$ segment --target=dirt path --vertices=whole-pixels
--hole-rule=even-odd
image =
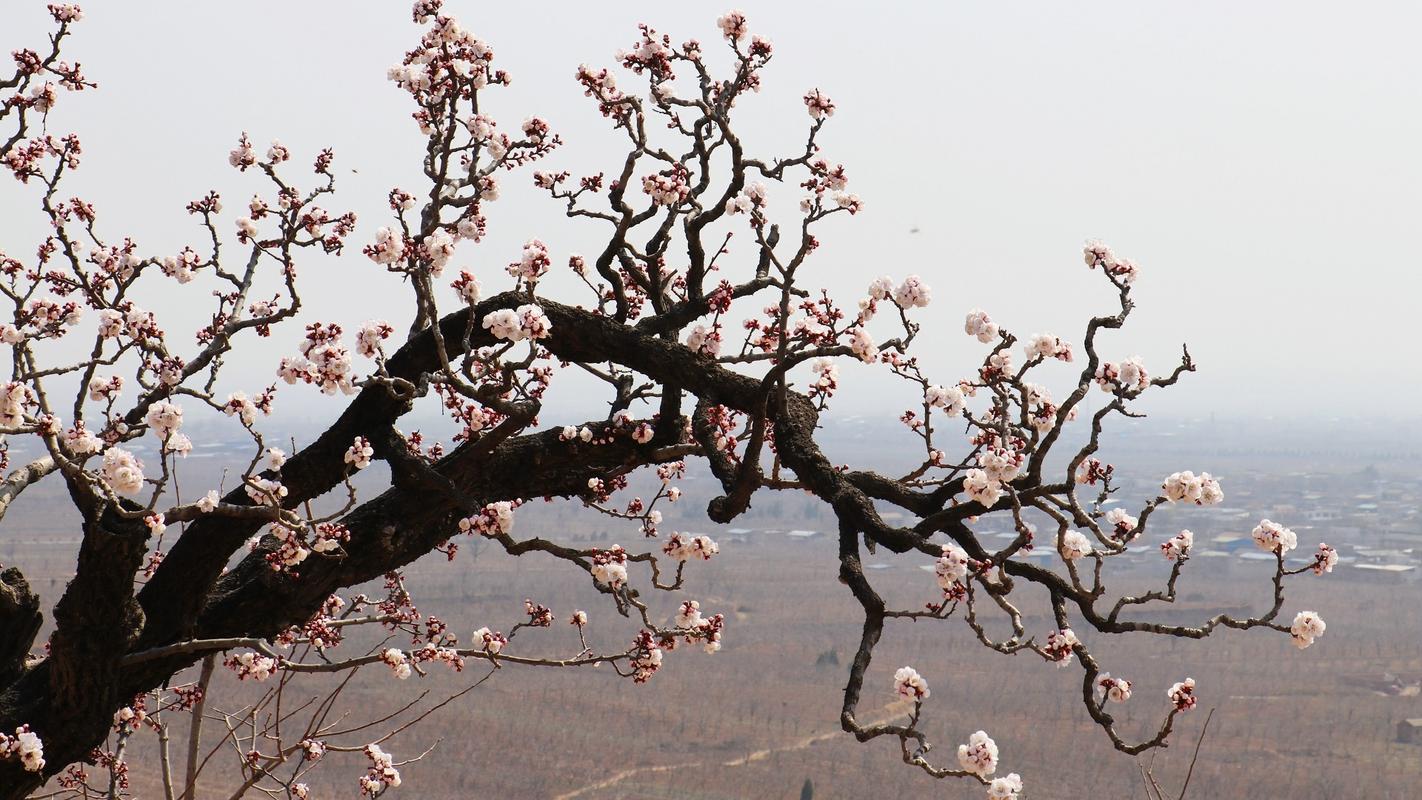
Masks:
[[[706,766],[709,762],[687,762],[678,764],[660,765],[632,768],[616,772],[600,780],[556,796],[552,800],[573,800],[586,794],[610,787],[636,775],[655,773]],[[773,754],[802,750],[820,742],[845,735],[842,730],[835,730],[813,734],[795,739],[784,745],[755,751],[743,757],[719,763],[721,767],[737,767],[764,760]],[[908,713],[909,704],[901,701],[888,704],[877,718],[870,721],[869,725],[880,724]]]

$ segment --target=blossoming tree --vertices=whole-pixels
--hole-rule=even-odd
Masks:
[[[44,240],[34,254],[0,253],[10,374],[0,391],[1,515],[38,481],[61,480],[83,521],[73,578],[52,607],[53,635],[39,643],[44,605],[16,566],[0,571],[0,798],[20,798],[44,783],[75,796],[115,796],[127,782],[122,742],[143,731],[168,732],[161,715],[193,714],[187,773],[159,764],[170,797],[193,797],[201,714],[215,668],[258,683],[383,663],[397,679],[435,668],[608,665],[637,683],[651,679],[678,643],[719,650],[726,620],[690,599],[655,600],[695,582],[695,563],[718,555],[712,538],[662,530],[660,504],[677,502],[689,460],[705,465],[720,487],[705,513],[717,524],[736,519],[758,491],[808,491],[834,512],[840,580],[863,609],[862,635],[843,690],[842,729],[859,740],[894,740],[905,762],[933,777],[976,781],[995,799],[1018,797],[1023,778],[999,772],[998,747],[986,731],[964,736],[954,764],[935,759],[919,726],[934,680],[905,665],[868,691],[899,694],[912,708],[900,722],[861,724],[858,711],[876,646],[891,620],[962,620],[982,646],[1080,670],[1083,710],[1125,754],[1165,745],[1176,717],[1197,704],[1193,679],[1149,688],[1107,673],[1076,633],[1200,639],[1221,628],[1279,630],[1304,648],[1325,631],[1313,611],[1282,618],[1286,577],[1330,571],[1337,555],[1325,544],[1303,565],[1285,565],[1296,535],[1266,519],[1253,532],[1257,545],[1275,556],[1270,607],[1248,618],[1220,614],[1189,626],[1151,620],[1152,605],[1172,602],[1194,546],[1189,530],[1158,536],[1171,571],[1164,587],[1133,597],[1106,588],[1112,560],[1146,535],[1150,515],[1164,503],[1218,504],[1224,491],[1210,473],[1176,472],[1133,509],[1103,507],[1116,490],[1113,467],[1095,457],[1107,422],[1196,368],[1188,353],[1161,375],[1134,359],[1105,360],[1102,335],[1126,324],[1137,265],[1092,242],[1084,259],[1109,289],[1109,311],[1087,319],[1081,340],[1011,334],[980,309],[967,314],[964,330],[984,346],[983,361],[964,376],[930,377],[915,357],[932,292],[918,276],[876,278],[848,307],[806,283],[821,224],[844,224],[862,208],[843,167],[821,154],[817,139],[837,108],[818,88],[804,94],[804,147],[778,157],[757,156],[732,125],[738,98],[757,89],[773,48],[735,11],[717,21],[730,70],[717,75],[700,42],[676,43],[646,26],[616,64],[640,84],[625,90],[611,69],[579,66],[575,80],[626,143],[625,156],[596,173],[525,169],[553,155],[561,139],[537,116],[514,126],[481,113],[481,96],[508,83],[490,48],[429,0],[414,5],[420,41],[388,75],[413,103],[425,185],[389,192],[389,216],[361,237],[368,263],[403,277],[412,291],[414,325],[404,335],[378,319],[353,331],[302,316],[298,253],[342,254],[357,229],[354,215],[326,210],[337,189],[330,150],[303,157],[241,137],[227,160],[257,192],[243,205],[209,194],[187,204],[202,242],[172,254],[145,251],[136,232],[107,230],[95,206],[60,189],[82,160],[80,137],[49,132],[60,96],[95,86],[59,53],[81,10],[51,4],[55,27],[46,49],[14,51],[15,71],[0,82],[0,163],[37,207]],[[436,550],[450,558],[471,537],[509,553],[566,561],[627,622],[623,647],[557,654],[515,635],[554,624],[553,611],[529,600],[513,629],[461,632],[416,609],[399,570]],[[904,380],[922,400],[901,416],[922,447],[915,467],[896,476],[832,465],[815,439],[847,358]],[[306,798],[305,775],[335,749],[364,759],[353,784],[372,797],[400,784],[399,761],[381,747],[388,737],[356,739],[316,713],[304,727],[253,730],[238,790]],[[603,244],[584,258],[531,239],[503,275],[458,270],[454,259],[486,236],[486,210],[506,180],[531,180],[560,212],[595,229]],[[182,425],[198,412],[224,416],[251,441],[234,489],[179,492],[176,480],[192,444]],[[628,545],[581,549],[519,528],[519,504],[538,497],[564,498],[628,524]],[[289,455],[263,433],[281,390],[330,394],[336,421]],[[935,565],[920,608],[890,607],[861,567],[861,553],[879,548]],[[223,365],[245,341],[281,333],[301,342],[264,387],[218,392]],[[546,425],[542,401],[569,366],[606,383],[610,412]],[[400,417],[426,404],[439,407],[460,425],[448,445],[397,431]],[[165,328],[162,293],[214,298],[208,322],[194,332]],[[377,625],[403,640],[361,654],[340,650],[347,630]],[[1023,585],[1046,596],[1054,630],[1028,631],[1019,605]],[[1081,365],[1060,401],[1032,378],[1051,360]],[[370,498],[357,491],[351,477],[377,459],[389,466],[389,488]],[[580,298],[548,297],[542,280],[554,269],[568,269],[587,290]],[[1116,714],[1131,699],[1156,718],[1141,738],[1129,739]],[[974,532],[984,515],[1008,518],[1016,536],[998,548]],[[654,498],[627,497],[639,472],[656,475]],[[41,455],[11,464],[11,443],[24,439]],[[343,591],[383,579],[383,596],[343,595]],[[1050,565],[1022,558],[1035,545],[1061,556]],[[1077,418],[1090,391],[1107,398],[1089,418]],[[893,526],[879,511],[892,506],[913,521]],[[338,497],[332,513],[315,514],[311,500]],[[1060,444],[1071,425],[1084,429],[1069,449]],[[589,615],[580,609],[567,618],[582,633]]]

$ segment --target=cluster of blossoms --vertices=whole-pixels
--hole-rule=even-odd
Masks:
[[[942,555],[936,562],[934,568],[938,584],[945,593],[953,592],[965,579],[973,563],[965,550],[955,544],[945,544],[942,548]]]
[[[151,405],[145,417],[146,421],[154,435],[161,440],[167,441],[177,433],[182,424],[183,418],[183,408],[165,400],[160,400]]]
[[[685,166],[678,164],[671,168],[643,178],[643,192],[650,196],[654,204],[662,206],[675,206],[686,201],[691,192],[690,175]]]
[[[1260,522],[1252,531],[1252,538],[1257,547],[1264,551],[1284,554],[1297,547],[1298,542],[1296,533],[1290,529],[1266,519]]]
[[[513,309],[501,309],[487,313],[482,322],[482,327],[490,331],[491,335],[498,339],[516,342],[526,339],[536,340],[545,338],[551,334],[551,324],[542,308],[534,304],[526,304]]]
[[[927,307],[931,301],[932,295],[931,288],[917,275],[909,275],[896,288],[891,278],[884,276],[873,281],[869,286],[867,302],[861,303],[861,318],[866,322],[874,316],[873,310],[878,302],[891,298],[896,305],[903,309]]]
[[[1320,543],[1314,562],[1310,567],[1315,575],[1321,575],[1325,573],[1331,573],[1333,568],[1337,563],[1339,558],[1336,549],[1324,543]]]
[[[931,693],[927,683],[917,671],[910,666],[900,667],[895,673],[893,684],[895,694],[903,699],[917,702],[928,698]]]
[[[767,187],[761,182],[752,182],[734,197],[728,200],[725,207],[726,214],[733,215],[740,213],[749,214],[753,221],[763,216],[763,212],[767,203]]]
[[[815,358],[808,367],[815,373],[815,380],[809,387],[809,397],[814,398],[829,398],[835,394],[835,389],[839,389],[839,366],[830,358]]]
[[[1198,505],[1214,505],[1223,501],[1223,491],[1219,481],[1206,471],[1197,476],[1189,471],[1172,473],[1162,484],[1162,493],[1165,498],[1173,502],[1192,502]]]
[[[608,549],[595,551],[592,555],[592,575],[596,581],[606,585],[613,589],[617,589],[628,581],[627,556],[625,550],[619,545],[614,545]]]
[[[1009,773],[1008,775],[992,780],[988,786],[987,797],[991,800],[1017,800],[1023,788],[1023,783],[1018,773]]]
[[[696,353],[714,358],[720,355],[723,337],[719,323],[713,323],[712,327],[708,329],[705,325],[699,324],[695,325],[688,334],[686,341],[687,347]]]
[[[980,730],[971,735],[967,744],[960,745],[958,749],[958,760],[961,767],[969,772],[982,777],[987,777],[996,771],[998,762],[999,750],[993,739],[985,732]]]
[[[389,265],[397,263],[403,260],[406,250],[405,240],[402,233],[387,227],[381,227],[376,232],[375,242],[365,248],[365,254],[378,264]]]
[[[1185,680],[1174,684],[1167,690],[1167,697],[1178,711],[1184,711],[1192,709],[1196,706],[1198,699],[1195,694],[1195,682],[1193,678],[1186,678]]]
[[[487,627],[481,627],[473,632],[472,641],[475,646],[492,655],[498,655],[507,644],[509,640],[502,633],[494,631]]]
[[[1149,375],[1144,365],[1139,357],[1131,357],[1119,363],[1111,362],[1102,362],[1098,367],[1095,374],[1095,381],[1102,390],[1109,393],[1123,392],[1129,395],[1144,391],[1149,385]]]
[[[726,38],[734,42],[742,40],[749,34],[748,21],[743,11],[733,10],[717,18],[717,24]]]
[[[104,480],[114,491],[125,494],[135,494],[142,489],[144,480],[143,465],[134,454],[127,450],[117,447],[112,447],[104,452],[101,473]]]
[[[247,651],[228,657],[224,662],[225,666],[235,672],[240,680],[252,679],[258,681],[262,681],[271,676],[276,670],[278,665],[276,660],[252,651]]]
[[[412,668],[409,657],[401,650],[394,648],[387,648],[381,653],[380,660],[390,668],[396,678],[403,680],[408,679],[412,673]]]
[[[28,385],[16,382],[7,382],[0,390],[0,426],[8,428],[17,428],[24,424],[24,415],[26,410],[34,407],[36,401],[33,392]]]
[[[1049,634],[1043,650],[1046,658],[1061,667],[1065,667],[1071,662],[1074,652],[1074,647],[1082,643],[1070,628],[1065,628]]]
[[[269,414],[271,410],[271,391],[264,393],[255,399],[251,398],[243,392],[239,391],[229,394],[222,407],[224,415],[237,417],[244,426],[249,427],[255,423],[258,411],[262,411]]]
[[[371,320],[362,324],[357,331],[357,341],[356,348],[358,353],[367,358],[375,358],[383,355],[382,342],[394,334],[394,327],[386,320]]]
[[[81,458],[99,452],[103,447],[103,441],[97,436],[86,429],[85,424],[81,421],[76,423],[74,427],[67,429],[64,434],[64,442],[77,457]]]
[[[1312,644],[1314,639],[1322,635],[1326,629],[1326,624],[1316,612],[1310,611],[1301,611],[1296,616],[1290,628],[1291,639],[1294,645],[1300,649],[1306,648]]]
[[[265,555],[265,559],[272,570],[279,572],[286,571],[303,563],[310,555],[312,551],[306,544],[299,532],[282,524],[272,524],[268,532],[278,540],[278,547]],[[260,540],[251,543],[254,552]],[[335,549],[332,545],[326,549]]]
[[[1053,402],[1051,394],[1048,389],[1040,385],[1032,383],[1024,383],[1023,388],[1028,410],[1030,423],[1040,434],[1045,435],[1057,425],[1058,406]],[[1074,421],[1079,413],[1078,406],[1071,406],[1066,417],[1066,421]]]
[[[1130,699],[1132,685],[1130,681],[1120,678],[1114,678],[1108,673],[1103,673],[1096,683],[1104,692],[1107,699],[1113,702],[1124,702]]]
[[[22,725],[15,730],[14,735],[0,733],[0,759],[18,759],[26,771],[39,772],[45,767],[43,744],[39,736],[31,730],[28,725]]]
[[[1076,530],[1067,530],[1062,536],[1059,552],[1065,561],[1073,562],[1091,554],[1093,550],[1090,540],[1082,533]]]
[[[1110,248],[1098,241],[1089,241],[1084,248],[1084,258],[1087,265],[1093,269],[1099,266],[1108,274],[1119,280],[1123,285],[1131,285],[1139,274],[1139,267],[1132,260],[1117,257]]]
[[[1025,354],[1029,360],[1035,358],[1050,359],[1054,358],[1064,362],[1071,362],[1074,358],[1071,344],[1054,335],[1046,334],[1035,334],[1024,348]]]
[[[641,630],[634,641],[630,663],[633,669],[633,679],[635,683],[646,683],[661,666],[663,659],[663,650],[654,638],[649,630]]]
[[[509,534],[513,531],[515,505],[508,501],[498,501],[484,506],[478,514],[461,519],[458,524],[460,531],[464,533],[474,532],[487,536],[492,536],[500,534]]]
[[[451,283],[451,288],[458,292],[461,298],[471,306],[478,303],[481,297],[481,285],[475,276],[467,271],[461,271],[460,276]]]
[[[6,384],[0,394],[0,420],[7,424],[18,424],[22,418],[23,410],[33,404],[33,394],[27,385],[12,382]],[[88,395],[90,400],[97,402],[111,402],[118,398],[122,390],[124,382],[122,376],[117,375],[107,378],[97,375],[88,382]]]
[[[519,261],[510,263],[507,270],[510,275],[532,284],[538,281],[548,270],[551,265],[551,259],[547,245],[535,237],[526,242],[521,252]]]
[[[148,718],[146,710],[144,697],[141,696],[134,701],[133,705],[121,707],[114,715],[114,726],[116,731],[135,731],[141,728],[143,724]]]
[[[895,289],[893,297],[896,304],[905,309],[927,307],[931,301],[931,290],[918,275],[910,275]]]
[[[701,614],[699,601],[689,600],[682,603],[675,618],[676,627],[692,631],[685,639],[689,642],[699,639],[704,643],[705,652],[712,655],[722,648],[722,637],[725,621],[721,613],[705,619]]]
[[[940,409],[949,417],[957,417],[965,410],[966,398],[962,389],[956,386],[929,385],[925,391],[925,401],[932,407]]]
[[[963,488],[970,498],[986,508],[991,508],[1001,498],[1002,490],[1000,482],[991,478],[985,470],[976,468],[964,472],[964,479]]]
[[[196,252],[189,247],[185,247],[177,256],[166,256],[161,263],[161,269],[166,276],[174,278],[179,284],[185,284],[191,282],[194,277],[195,270],[202,265],[202,259]]]
[[[359,784],[362,795],[374,797],[380,794],[388,787],[397,787],[402,783],[399,771],[395,768],[392,756],[384,751],[377,745],[372,743],[363,748],[365,755],[371,762],[366,775],[361,778]]]
[[[804,95],[803,100],[811,117],[818,121],[834,115],[835,105],[830,98],[817,89],[812,89]]]
[[[443,272],[444,267],[451,261],[454,255],[456,243],[455,237],[448,231],[441,227],[436,227],[421,242],[419,251],[427,265],[429,273],[435,277],[439,277]],[[496,188],[485,184],[483,191],[486,196],[491,190],[496,197],[497,193]]]
[[[299,381],[319,386],[324,394],[334,394],[338,391],[347,394],[355,393],[355,387],[351,376],[352,362],[349,352],[340,341],[342,330],[339,325],[315,322],[307,325],[305,337],[300,347],[300,355],[292,358],[282,358],[277,374],[288,384],[294,384]]]
[[[530,599],[525,598],[525,610],[529,617],[529,621],[525,624],[532,627],[550,627],[555,619],[551,609],[541,604],[536,603]]]
[[[1018,476],[1025,461],[1024,453],[1012,447],[1001,445],[985,447],[976,457],[977,464],[985,473],[989,479],[999,483],[1007,483]]]
[[[1104,517],[1105,521],[1112,526],[1112,536],[1117,539],[1128,542],[1135,537],[1139,522],[1138,518],[1129,514],[1124,508],[1117,507],[1108,511]]]
[[[871,335],[865,327],[859,326],[853,330],[850,346],[853,354],[865,363],[873,363],[878,359],[879,351]]]
[[[209,490],[205,495],[197,500],[195,504],[202,513],[210,513],[216,509],[220,502],[220,498],[216,490]]]
[[[1193,533],[1186,528],[1160,545],[1164,557],[1170,561],[1184,560],[1189,556],[1193,543]]]
[[[991,320],[987,312],[980,309],[974,309],[967,314],[964,329],[965,333],[976,338],[983,343],[989,343],[998,337],[1000,329],[997,323]]]
[[[663,552],[675,560],[683,562],[696,558],[707,560],[719,553],[719,547],[716,542],[705,535],[697,535],[693,537],[688,537],[678,532],[673,532],[663,546]]]
[[[410,657],[413,663],[442,662],[456,672],[462,672],[465,666],[465,660],[454,647],[440,647],[429,643],[411,652]]]
[[[584,442],[591,442],[593,438],[593,432],[585,426],[580,428],[572,426],[564,426],[560,433],[560,440],[570,442],[576,440]]]
[[[277,506],[288,493],[288,489],[278,481],[259,477],[251,477],[246,480],[245,489],[248,496],[256,503]],[[206,499],[215,502],[216,498],[210,497]],[[204,501],[200,500],[199,505],[207,505]],[[209,495],[216,494],[212,490]],[[209,507],[204,511],[211,511]]]
[[[327,746],[323,741],[314,739],[307,738],[300,741],[299,744],[304,753],[306,760],[313,762],[318,760],[326,754]]]
[[[362,436],[357,436],[344,455],[344,462],[356,470],[362,470],[369,466],[374,455],[374,449],[369,440]]]

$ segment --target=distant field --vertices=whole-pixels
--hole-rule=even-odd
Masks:
[[[896,743],[857,744],[838,730],[839,695],[858,634],[857,607],[836,579],[837,562],[830,540],[763,531],[826,530],[817,506],[790,494],[759,499],[741,534],[706,524],[694,479],[664,528],[709,532],[723,543],[720,558],[689,570],[686,596],[729,618],[723,653],[678,648],[648,685],[638,686],[603,669],[505,668],[473,692],[385,748],[403,759],[435,745],[430,757],[402,769],[407,784],[391,797],[729,800],[733,798],[797,798],[807,777],[817,797],[982,797],[982,789],[960,781],[939,784],[899,762]],[[1422,745],[1395,744],[1397,722],[1422,715],[1422,696],[1390,692],[1386,675],[1405,683],[1422,679],[1422,587],[1412,579],[1386,583],[1341,567],[1333,576],[1292,578],[1285,617],[1300,609],[1318,609],[1330,626],[1317,645],[1300,653],[1283,636],[1224,632],[1202,643],[1136,635],[1103,642],[1080,631],[1110,672],[1135,681],[1135,695],[1120,715],[1132,737],[1159,722],[1168,685],[1189,675],[1199,683],[1200,709],[1181,718],[1173,747],[1155,756],[1155,771],[1169,787],[1178,786],[1208,708],[1217,709],[1192,782],[1191,798],[1403,800],[1420,796]],[[1027,654],[1010,659],[984,650],[956,620],[891,624],[871,669],[861,715],[879,720],[904,714],[889,692],[893,668],[911,663],[932,682],[924,728],[937,744],[936,760],[951,764],[957,745],[980,728],[1001,745],[1002,770],[1022,773],[1031,798],[1144,798],[1136,762],[1115,752],[1079,705],[1079,668],[1056,669]],[[521,618],[525,596],[552,607],[559,619],[551,631],[522,632],[509,652],[567,657],[579,647],[566,618],[574,607],[589,610],[591,642],[604,651],[625,648],[633,629],[567,565],[532,556],[516,559],[468,543],[453,563],[427,558],[407,572],[421,610],[442,615],[464,636],[482,624],[506,631]],[[19,562],[52,601],[71,567],[73,528],[64,517],[41,513],[60,486],[45,484],[6,520],[20,531],[0,544],[3,560]],[[1196,621],[1222,609],[1265,607],[1268,565],[1234,558],[1195,559],[1181,585],[1181,603],[1157,617],[1173,622]],[[421,689],[444,697],[483,677],[486,670],[474,661],[462,675],[434,666],[429,677],[400,682],[379,664],[363,670],[343,699],[354,720],[399,707]],[[637,545],[636,531],[567,505],[534,502],[519,512],[516,535],[553,534],[574,540]],[[926,557],[866,556],[872,581],[899,607],[918,607],[937,593]],[[319,798],[352,797],[363,759],[348,754],[311,777]],[[1147,554],[1127,564],[1115,592],[1151,588],[1165,576],[1164,560]],[[1234,502],[1258,514],[1269,485],[1236,476]],[[1220,533],[1236,523],[1191,514],[1155,520]],[[233,709],[250,688],[223,677],[212,702]],[[161,797],[151,771],[133,775],[137,797]],[[227,797],[231,766],[207,783],[203,796]],[[674,612],[675,597],[656,592],[649,599],[665,617]],[[1053,626],[1041,614],[1027,614],[1028,631],[1043,635]],[[1306,550],[1328,529],[1322,524],[1300,544]],[[1018,604],[1031,613],[1041,598],[1026,597]]]

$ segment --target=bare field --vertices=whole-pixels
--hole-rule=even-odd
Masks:
[[[737,529],[709,525],[704,518],[705,482],[691,477],[682,502],[668,509],[664,528],[709,533],[722,544],[719,558],[689,567],[683,596],[642,590],[655,612],[669,619],[682,596],[728,618],[724,650],[712,656],[685,646],[667,654],[662,670],[640,687],[607,668],[504,667],[463,697],[384,746],[399,759],[431,754],[401,768],[405,783],[393,797],[728,800],[732,798],[797,798],[809,778],[815,797],[982,797],[982,788],[960,780],[937,782],[900,762],[897,743],[858,744],[838,729],[841,693],[859,633],[859,608],[837,578],[836,544],[828,536],[791,537],[786,530],[829,530],[822,503],[790,493],[761,497]],[[1208,709],[1216,709],[1191,785],[1190,798],[1403,800],[1422,796],[1422,744],[1396,744],[1397,722],[1422,716],[1422,695],[1404,685],[1422,680],[1422,586],[1412,577],[1389,583],[1342,565],[1333,575],[1290,578],[1284,620],[1303,608],[1321,612],[1330,627],[1314,647],[1298,652],[1283,635],[1224,630],[1202,643],[1141,634],[1104,638],[1078,629],[1107,670],[1134,682],[1134,697],[1116,714],[1128,739],[1149,736],[1167,709],[1166,688],[1187,676],[1197,679],[1200,707],[1181,717],[1171,747],[1154,757],[1154,770],[1169,790],[1179,786]],[[1136,761],[1114,751],[1080,706],[1081,668],[1049,666],[1030,653],[1008,658],[982,648],[959,618],[943,621],[891,621],[870,670],[860,719],[903,717],[889,689],[894,668],[910,663],[934,689],[921,726],[937,746],[930,758],[952,765],[957,745],[981,728],[1001,746],[1001,772],[1021,772],[1030,798],[1145,798]],[[575,607],[588,610],[590,645],[605,653],[624,650],[635,631],[584,574],[537,554],[512,559],[488,544],[465,539],[453,563],[436,554],[411,566],[405,574],[421,612],[445,618],[464,641],[479,625],[507,631],[522,618],[525,597],[550,606],[558,617],[552,629],[520,631],[508,653],[571,657],[580,646],[567,617]],[[1348,519],[1302,520],[1313,508],[1345,509],[1361,500],[1390,503],[1403,520],[1419,486],[1408,465],[1384,464],[1392,480],[1290,472],[1277,461],[1257,472],[1236,463],[1226,511],[1163,510],[1147,544],[1159,542],[1162,528],[1188,524],[1201,537],[1229,535],[1264,515],[1298,523],[1303,553],[1320,538],[1338,543]],[[59,483],[33,488],[8,516],[0,561],[19,564],[48,601],[57,598],[71,569],[75,527]],[[1270,564],[1232,556],[1192,559],[1175,606],[1154,605],[1144,616],[1173,623],[1196,623],[1221,610],[1265,609],[1269,600]],[[402,683],[380,664],[363,668],[339,701],[351,721],[377,718],[427,691],[426,706],[484,679],[488,666],[473,659],[460,675],[438,664]],[[630,526],[569,504],[536,501],[519,510],[515,538],[542,535],[579,545],[653,547]],[[865,555],[869,577],[894,606],[914,609],[939,596],[925,556]],[[365,762],[358,753],[334,754],[307,778],[319,798],[352,797]],[[1151,552],[1109,565],[1110,594],[1156,588],[1168,574],[1164,560]],[[135,796],[159,798],[150,735],[132,745]],[[235,754],[228,746],[205,774],[201,797],[228,797],[236,784]],[[221,670],[211,701],[215,708],[238,709],[255,691]],[[1042,596],[1017,593],[1028,632],[1042,638],[1052,628]],[[292,702],[322,693],[333,681],[324,675],[291,690]],[[204,460],[189,461],[187,483],[216,483]],[[1411,539],[1366,527],[1366,517],[1352,540]],[[984,612],[991,633],[1006,636],[1006,622]],[[378,637],[341,648],[351,656],[379,643]],[[216,743],[221,722],[208,722],[206,741]],[[175,748],[186,735],[175,716]]]
[[[434,745],[430,757],[402,769],[410,791],[421,797],[610,798],[794,798],[810,777],[817,797],[980,797],[982,789],[958,780],[940,784],[899,762],[896,744],[859,745],[838,730],[839,695],[857,636],[856,605],[836,581],[832,542],[763,534],[724,548],[722,557],[693,571],[688,595],[732,619],[721,654],[678,648],[648,685],[638,686],[604,668],[571,670],[511,666],[387,747],[403,759]],[[1166,710],[1165,688],[1188,675],[1199,681],[1200,708],[1182,717],[1173,747],[1156,756],[1156,774],[1178,786],[1208,708],[1217,709],[1193,781],[1191,797],[1310,798],[1413,798],[1422,784],[1422,746],[1393,743],[1398,720],[1422,715],[1422,697],[1381,695],[1364,678],[1422,674],[1415,585],[1388,585],[1312,575],[1296,578],[1289,609],[1316,608],[1328,616],[1330,630],[1315,646],[1299,653],[1281,636],[1230,632],[1200,643],[1138,635],[1096,645],[1104,667],[1135,682],[1135,694],[1121,715],[1129,732],[1144,735]],[[875,656],[863,708],[876,719],[904,713],[889,691],[893,668],[912,663],[934,687],[924,722],[940,761],[953,761],[957,744],[981,727],[1002,747],[1002,770],[1021,772],[1035,798],[1144,797],[1136,763],[1113,750],[1079,705],[1080,669],[1048,666],[1029,654],[1009,658],[983,649],[959,620],[893,624]],[[509,652],[570,656],[578,646],[565,617],[574,607],[589,609],[593,646],[619,650],[633,630],[562,564],[486,552],[448,564],[426,560],[409,572],[423,611],[442,613],[462,632],[484,624],[507,630],[520,616],[525,595],[554,608],[561,618],[552,630],[523,632]],[[343,701],[353,715],[399,706],[418,689],[448,695],[483,676],[480,663],[460,675],[435,666],[428,677],[399,682],[383,666],[366,667]],[[1220,604],[1267,602],[1266,568],[1240,564],[1226,574],[1196,575],[1182,608],[1168,609],[1169,618],[1202,619]],[[932,575],[906,562],[874,573],[878,582],[906,604],[934,597]],[[351,795],[360,758],[348,756],[311,776],[322,797]],[[1028,629],[1043,634],[1051,627],[1045,616],[1027,616]],[[1138,588],[1158,577],[1144,568],[1128,582]],[[234,695],[218,688],[217,705],[235,706]],[[152,782],[140,781],[139,796],[157,796]],[[656,596],[668,615],[674,607],[672,596]],[[536,532],[535,513],[519,519]]]

